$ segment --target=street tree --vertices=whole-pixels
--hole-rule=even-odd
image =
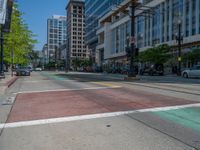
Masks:
[[[140,53],[139,58],[140,62],[150,62],[156,64],[164,64],[170,57],[170,53],[169,55],[170,50],[170,46],[166,45],[168,44],[164,44],[162,45],[156,46],[148,49]]]
[[[72,65],[75,69],[76,71],[78,67],[79,69],[81,67],[81,63],[82,61],[80,59],[76,58],[72,60]]]
[[[89,59],[84,59],[82,60],[81,61],[81,67],[90,67],[92,65],[92,61]]]
[[[200,49],[195,49],[193,50],[192,50],[188,52],[183,55],[183,62],[188,62],[192,65],[193,65],[198,62],[200,62]]]
[[[30,56],[32,52],[34,45],[37,41],[33,39],[34,37],[33,33],[29,30],[27,24],[25,24],[22,18],[22,13],[18,10],[18,6],[16,4],[12,7],[14,7],[12,16],[11,27],[10,32],[5,34],[5,40],[4,49],[5,53],[4,57],[5,61],[6,62],[10,64],[11,63],[24,65],[28,63],[29,61]]]

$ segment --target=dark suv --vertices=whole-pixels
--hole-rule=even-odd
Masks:
[[[152,76],[155,75],[159,75],[163,76],[164,74],[164,65],[162,64],[154,64],[148,67],[144,67],[144,68],[140,70],[140,73],[141,75],[148,74]]]

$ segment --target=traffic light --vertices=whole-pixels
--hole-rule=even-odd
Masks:
[[[138,57],[139,55],[139,48],[136,48],[135,51],[135,57]]]
[[[126,53],[127,59],[130,59],[131,57],[131,48],[130,47],[126,47]]]

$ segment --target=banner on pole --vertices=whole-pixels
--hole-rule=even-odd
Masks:
[[[6,14],[7,8],[6,10],[7,6],[7,0],[0,0],[0,24],[5,24]]]

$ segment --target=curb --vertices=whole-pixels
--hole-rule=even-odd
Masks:
[[[5,91],[10,87],[17,81],[18,77],[14,76],[16,77],[13,77],[1,86],[0,87],[0,95],[3,94],[5,94]]]
[[[3,85],[6,86],[8,88],[11,86],[17,81],[18,77],[14,76],[16,77],[10,78],[12,79],[8,81]]]

